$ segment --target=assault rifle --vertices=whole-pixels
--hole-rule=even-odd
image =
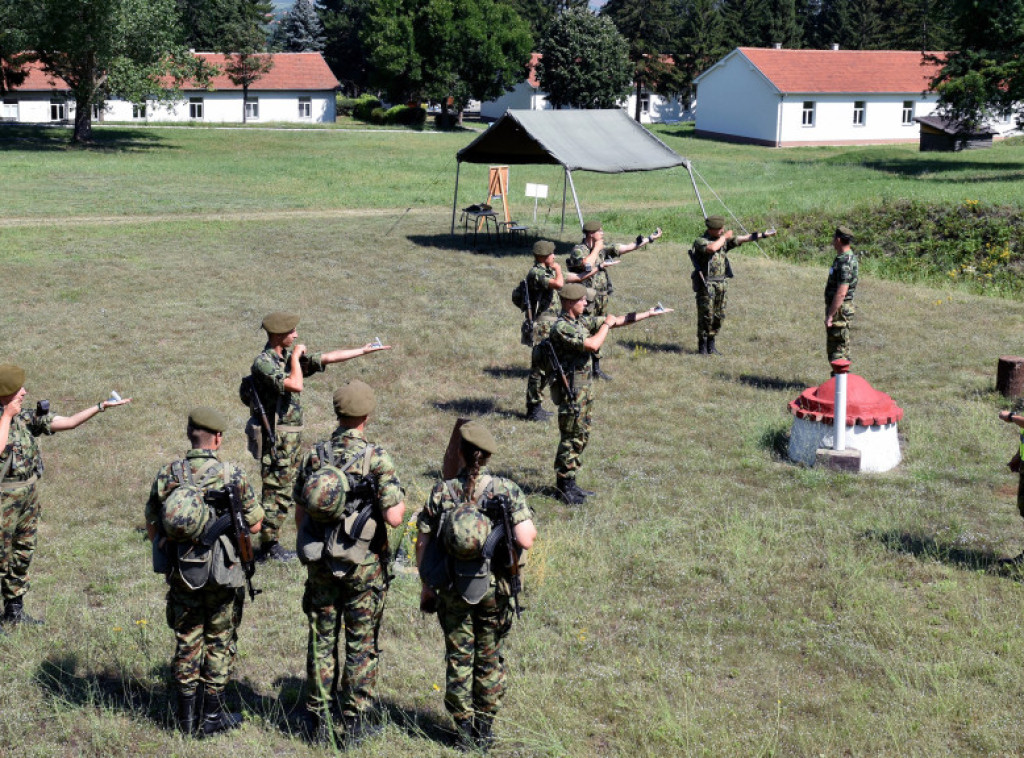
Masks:
[[[501,496],[493,499],[500,509],[505,532],[505,542],[508,554],[508,570],[511,593],[517,619],[521,618],[522,612],[519,597],[522,590],[522,582],[520,573],[519,554],[515,546],[515,539],[511,516],[511,500],[506,496]]]
[[[260,418],[261,425],[273,450],[277,448],[276,438],[273,427],[271,425],[257,390],[256,385],[251,374],[243,379],[243,385],[247,384],[251,410]]]
[[[239,561],[245,575],[246,584],[250,600],[254,600],[256,595],[260,594],[262,590],[254,589],[252,579],[256,569],[255,558],[249,528],[245,521],[239,491],[236,485],[228,483],[223,490],[207,492],[206,501],[217,510],[224,510],[229,520],[227,531],[235,545]]]
[[[580,410],[575,389],[565,373],[559,360],[550,338],[544,340],[541,344],[546,345],[549,353],[551,366],[557,375],[557,380],[566,394],[570,401],[570,407],[575,415],[579,416]]]

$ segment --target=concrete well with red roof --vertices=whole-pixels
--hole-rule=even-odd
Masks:
[[[894,468],[902,460],[897,426],[904,414],[890,396],[873,388],[863,377],[850,373],[847,378],[846,447],[860,451],[860,472],[883,472]],[[789,458],[795,462],[814,466],[818,448],[831,448],[834,443],[835,396],[836,376],[832,377],[822,385],[806,389],[788,407],[794,418],[789,445]]]

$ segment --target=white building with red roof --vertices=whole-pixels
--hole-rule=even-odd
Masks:
[[[197,56],[221,70],[205,87],[191,82],[182,87],[181,98],[167,105],[154,96],[143,108],[124,100],[112,99],[94,107],[93,121],[239,123],[243,122],[243,110],[249,123],[272,122],[315,123],[333,122],[336,118],[335,97],[339,84],[320,53],[271,53],[274,64],[270,71],[251,85],[244,104],[242,88],[232,83],[223,72],[228,57],[222,54],[197,52]],[[73,120],[75,104],[67,83],[44,72],[38,64],[31,64],[25,83],[3,96],[0,108],[0,120],[27,123],[63,122]]]
[[[696,78],[697,94],[696,134],[728,140],[772,146],[877,144],[918,141],[920,132],[914,117],[931,115],[936,109],[938,95],[930,89],[930,83],[941,67],[926,56],[943,54],[906,51],[812,50],[738,47]],[[1009,118],[991,125],[1001,136],[1015,129],[1013,121]]]

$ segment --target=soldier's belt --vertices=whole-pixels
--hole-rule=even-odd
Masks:
[[[710,283],[722,283],[726,281],[728,277],[719,277],[707,277],[706,281]]]
[[[31,485],[38,481],[38,475],[34,473],[26,479],[20,480],[9,478],[5,479],[0,485],[0,491],[11,491],[23,488]]]
[[[292,425],[278,424],[275,428],[275,432],[294,433],[300,433],[303,429],[303,425]]]

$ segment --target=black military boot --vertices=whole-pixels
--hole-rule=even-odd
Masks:
[[[345,749],[353,748],[381,734],[384,730],[383,725],[374,722],[370,714],[365,712],[357,715],[345,714],[343,718],[345,733]]]
[[[568,505],[580,505],[585,502],[586,496],[583,492],[576,484],[575,479],[558,479],[556,485],[556,493],[559,500]]]
[[[312,744],[337,747],[337,742],[335,738],[332,722],[328,715],[315,710],[308,710],[302,726],[303,733],[306,740]]]
[[[721,355],[721,353],[716,349],[715,344],[715,337],[710,335],[707,339],[707,355]]]
[[[698,355],[708,355],[707,338],[703,336],[698,336]]]
[[[592,357],[592,372],[594,377],[600,379],[607,381],[611,381],[613,377],[601,371],[600,366],[600,358],[596,357]]]
[[[205,737],[240,727],[243,720],[242,714],[226,711],[223,693],[217,693],[205,692],[202,721],[197,733],[201,737]]]
[[[0,618],[0,624],[7,626],[14,626],[23,624],[33,626],[43,625],[43,621],[32,617],[23,611],[23,601],[21,597],[10,599],[7,600],[2,618]]]
[[[197,711],[196,706],[197,697],[195,693],[187,695],[179,691],[177,705],[177,728],[183,734],[189,736],[194,736],[196,732],[196,715]]]
[[[527,421],[536,422],[542,422],[546,421],[552,417],[552,413],[543,409],[540,404],[527,405],[526,419]]]
[[[255,559],[259,562],[264,562],[269,559],[281,562],[288,562],[296,558],[296,552],[285,549],[276,541],[263,546]]]
[[[493,732],[493,715],[477,713],[474,718],[472,730],[472,737],[474,745],[479,752],[487,753],[494,743]]]
[[[475,726],[474,719],[455,720],[457,740],[456,748],[461,752],[472,752],[476,750],[475,735]]]

